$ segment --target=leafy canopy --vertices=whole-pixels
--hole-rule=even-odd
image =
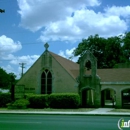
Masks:
[[[6,89],[10,88],[11,84],[16,82],[15,81],[16,75],[15,77],[14,73],[10,73],[8,74],[4,69],[0,67],[0,88]]]
[[[80,57],[88,50],[90,50],[94,55],[97,59],[97,62],[98,68],[113,68],[116,64],[121,63],[129,62],[130,52],[130,32],[127,33],[126,32],[124,36],[121,35],[112,37],[105,38],[101,37],[97,34],[93,36],[92,35],[87,38],[88,39],[83,39],[82,42],[80,42],[77,48],[73,51],[74,56],[80,56]]]

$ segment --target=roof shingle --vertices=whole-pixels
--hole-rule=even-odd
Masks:
[[[101,82],[130,82],[130,68],[114,68],[112,69],[97,69],[97,75],[101,78]],[[79,74],[79,64],[76,63],[72,61],[62,57],[54,53],[49,51],[50,53],[61,65],[75,80]]]

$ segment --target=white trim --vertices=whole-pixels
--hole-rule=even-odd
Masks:
[[[130,85],[130,82],[100,82],[101,85],[110,85],[114,84],[117,85],[115,84],[120,85],[118,84],[123,85]]]

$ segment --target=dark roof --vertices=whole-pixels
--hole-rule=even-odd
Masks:
[[[97,75],[101,78],[101,82],[130,82],[130,68],[120,68],[116,69],[98,69],[97,71]]]
[[[130,82],[130,68],[115,68],[113,69],[97,69],[97,75],[101,78],[101,82]],[[72,61],[62,57],[52,52],[49,53],[61,64],[61,65],[75,80],[79,74],[79,64],[76,63]],[[85,72],[89,74],[90,74],[90,71]]]
[[[75,70],[79,70],[79,64],[76,63],[72,61],[58,55],[54,53],[49,51],[52,56],[57,60],[55,61],[59,61],[57,62],[70,74],[74,79],[78,76],[74,74],[70,71]]]

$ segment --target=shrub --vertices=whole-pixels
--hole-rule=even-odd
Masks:
[[[30,95],[27,97],[30,103],[29,107],[34,108],[44,108],[48,107],[48,95],[44,94],[46,95]]]
[[[6,107],[6,104],[10,102],[11,102],[11,94],[9,93],[0,93],[0,107]]]
[[[71,94],[67,93],[68,94],[51,94],[49,97],[49,103],[51,108],[78,108],[80,104],[80,98],[78,94],[72,93]]]
[[[26,99],[19,99],[15,101],[15,102],[7,104],[8,108],[15,109],[24,109],[28,107],[29,103],[30,102]]]

